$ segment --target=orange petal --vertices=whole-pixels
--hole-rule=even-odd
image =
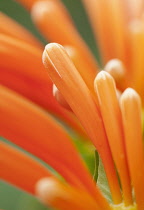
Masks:
[[[0,52],[1,60],[0,62],[1,68],[14,69],[20,72],[25,70],[25,72],[31,76],[47,81],[47,79],[45,79],[45,74],[40,72],[44,71],[41,61],[42,50],[26,42],[10,36],[4,34],[0,34],[0,43],[1,47]],[[35,76],[34,74],[35,71]],[[30,70],[31,68],[31,72]]]
[[[95,96],[95,94],[93,84],[95,76],[97,72],[96,71],[94,75],[90,68],[88,68],[86,63],[87,61],[81,58],[81,56],[79,52],[76,48],[69,46],[64,46],[67,52],[74,64],[81,76],[85,82],[87,86],[94,96]]]
[[[58,102],[54,98],[52,92],[52,83],[49,78],[42,64],[41,58],[42,52],[40,49],[36,48],[29,44],[20,40],[1,34],[0,37],[0,58],[1,56],[0,63],[0,83],[18,92],[46,109],[51,112],[58,116],[65,121],[72,127],[85,136],[80,126],[77,122],[74,116],[66,110],[59,106]]]
[[[141,95],[142,99],[144,99],[143,92],[143,83],[144,73],[143,69],[144,53],[144,26],[142,21],[136,20],[132,22],[130,26],[130,33],[131,49],[132,53],[131,68],[131,86]]]
[[[108,138],[110,147],[112,152],[113,158],[115,162],[120,178],[120,179],[122,186],[124,199],[126,206],[133,204],[131,192],[131,187],[129,173],[126,156],[124,142],[124,138],[122,124],[121,114],[116,92],[115,84],[113,79],[109,74],[104,71],[101,71],[97,76],[95,82],[95,89],[97,93],[99,101],[99,105],[100,107],[103,120]]]
[[[101,58],[104,65],[108,60],[109,60],[113,58],[113,48],[111,44],[111,39],[109,36],[109,24],[107,21],[107,2],[102,0],[96,0],[98,1],[92,0],[83,0],[86,10],[90,19],[91,24],[95,35],[97,40],[100,47]]]
[[[55,42],[59,43],[63,45],[69,45],[75,47],[78,51],[80,55],[82,60],[84,60],[85,64],[85,68],[88,73],[89,71],[93,78],[95,77],[97,70],[97,64],[92,54],[85,43],[80,36],[77,31],[73,24],[71,19],[66,9],[63,4],[59,1],[49,0],[45,1],[40,1],[35,3],[32,9],[32,17],[37,26],[47,39],[53,42]]]
[[[0,179],[2,179],[30,193],[35,194],[35,186],[38,181],[42,178],[50,176],[52,176],[46,168],[39,163],[22,152],[4,143],[5,142],[0,142]]]
[[[37,1],[40,1],[38,0],[15,0],[20,3],[24,6],[29,10],[32,8],[33,4]]]
[[[144,208],[144,196],[143,192],[144,188],[144,151],[142,133],[142,129],[141,108],[141,103],[139,95],[133,89],[129,88],[125,90],[125,91],[121,97],[121,109],[122,113],[124,130],[125,134],[125,142],[128,161],[132,183],[134,190],[136,199],[137,207],[138,210],[143,210]]]
[[[64,130],[61,125],[54,120],[44,111],[35,105],[28,101],[22,97],[7,89],[1,86],[0,87],[0,114],[1,118],[0,125],[0,135],[11,141],[16,144],[28,151],[37,156],[45,161],[61,174],[66,180],[75,185],[81,188],[86,188],[91,194],[95,194],[95,186],[90,175],[85,166],[83,162],[79,156],[70,138]]]
[[[54,208],[56,208],[61,210],[65,210],[69,209],[70,210],[89,210],[87,209],[93,210],[97,210],[102,209],[104,208],[102,206],[98,206],[97,201],[97,199],[94,200],[93,198],[84,191],[81,191],[77,189],[67,185],[61,183],[52,178],[44,178],[37,183],[36,188],[36,193],[39,199],[45,204]],[[108,210],[110,208],[105,208],[103,209]]]
[[[93,142],[100,154],[104,164],[108,178],[110,183],[115,183],[115,185],[110,185],[114,189],[111,189],[114,197],[115,203],[121,200],[120,192],[119,186],[112,159],[104,129],[102,120],[100,116],[92,96],[90,92],[80,75],[71,61],[68,55],[62,46],[57,44],[52,43],[46,46],[43,56],[43,61],[46,68],[51,78],[65,98],[73,111],[76,115],[85,129],[88,135]]]
[[[1,12],[0,13],[0,33],[11,36],[12,37],[19,39],[35,46],[35,47],[42,48],[42,46],[40,42],[28,31],[23,27],[15,21],[13,20],[9,17]]]
[[[98,1],[92,0],[83,0],[90,19],[93,29],[95,33],[96,39],[98,39],[98,42],[100,45],[101,54],[103,59],[103,63],[109,62],[107,61],[114,58],[124,59],[125,61],[126,51],[126,45],[125,40],[126,42],[125,25],[125,21],[124,10],[122,1],[112,0],[108,1],[102,0],[96,0]]]

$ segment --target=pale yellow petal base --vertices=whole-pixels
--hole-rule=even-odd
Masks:
[[[113,207],[110,209],[115,210],[137,210],[137,206],[135,205],[126,207],[124,204],[120,204],[118,205],[114,205],[110,206]]]

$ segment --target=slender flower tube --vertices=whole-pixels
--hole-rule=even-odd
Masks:
[[[90,19],[96,36],[98,36],[101,52],[102,50],[103,60],[104,64],[106,62],[110,60],[108,59],[116,58],[124,60],[126,59],[124,50],[125,50],[126,39],[125,28],[125,17],[126,16],[122,15],[123,11],[123,6],[122,1],[113,0],[107,1],[102,0],[102,1],[97,0],[99,1],[90,0],[90,1],[85,0],[83,1],[89,14]]]
[[[116,166],[119,170],[118,170],[120,178],[121,178],[121,182],[123,190],[123,193],[126,205],[128,205],[132,203],[131,187],[130,181],[129,172],[127,164],[125,149],[124,144],[124,139],[122,127],[122,122],[119,104],[117,99],[116,90],[113,78],[108,74],[105,72],[101,71],[97,76],[95,82],[95,88],[98,96],[101,112],[109,142],[113,156]],[[116,143],[119,151],[118,153],[115,147],[115,143]],[[110,124],[108,123],[111,122]]]
[[[143,91],[143,77],[144,79],[143,70],[143,64],[144,46],[144,29],[143,22],[138,20],[136,20],[132,22],[130,26],[131,39],[132,45],[131,43],[132,55],[132,78],[131,85],[140,93],[144,92]],[[136,67],[136,71],[135,69]],[[143,98],[143,95],[142,96]]]
[[[125,141],[128,160],[129,168],[133,186],[134,187],[136,200],[138,207],[140,210],[144,209],[144,198],[143,194],[144,182],[143,177],[142,179],[144,172],[144,152],[143,147],[142,134],[141,129],[142,131],[141,111],[141,102],[138,94],[132,89],[128,88],[129,89],[126,89],[121,98],[121,107],[123,120],[125,136]]]

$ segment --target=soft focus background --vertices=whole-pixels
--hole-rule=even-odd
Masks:
[[[1,181],[0,184],[0,209],[7,210],[43,210],[47,209],[34,198],[31,196]],[[98,52],[94,40],[90,26],[86,15],[84,9],[80,0],[63,0],[64,3],[70,12],[77,27],[79,31],[82,35],[85,40],[86,41],[97,58],[99,60]],[[10,0],[0,0],[0,11],[4,12],[5,13],[19,22],[27,28],[45,44],[48,42],[39,34],[39,33],[34,26],[31,21],[30,16],[27,11],[14,1]]]

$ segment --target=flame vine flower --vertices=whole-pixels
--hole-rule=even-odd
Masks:
[[[95,59],[85,43],[76,30],[66,9],[60,0],[28,0],[18,0],[30,11],[33,20],[44,36],[53,43],[48,44],[43,51],[43,46],[25,29],[17,23],[2,13],[0,15],[0,75],[0,114],[1,118],[0,125],[0,135],[46,162],[62,176],[63,180],[58,176],[54,175],[48,168],[23,152],[1,141],[0,146],[0,178],[36,196],[47,206],[62,210],[101,210],[144,210],[144,204],[144,155],[141,113],[141,100],[143,103],[143,57],[144,45],[143,10],[144,4],[142,0],[135,1],[123,0],[82,0],[88,13],[99,44],[104,70],[99,72],[99,68]],[[83,136],[87,135],[95,147],[102,161],[107,178],[112,199],[110,202],[94,180],[79,154],[67,132],[47,111],[59,117]],[[42,55],[43,65],[41,60]]]

